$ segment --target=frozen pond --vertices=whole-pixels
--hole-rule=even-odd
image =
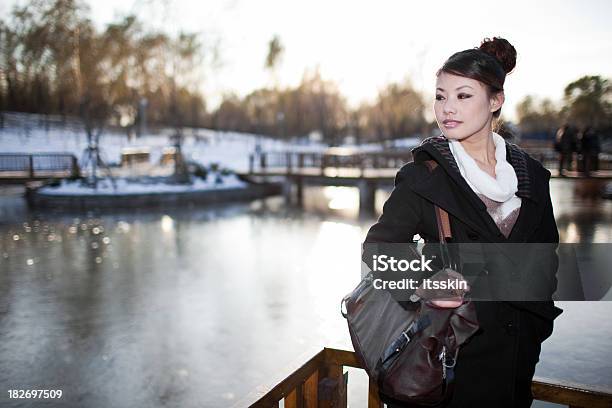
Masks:
[[[357,218],[357,190],[342,188],[307,188],[304,211],[285,207],[280,197],[246,204],[131,214],[39,214],[28,211],[16,190],[3,190],[0,201],[0,406],[29,406],[24,400],[8,400],[7,389],[62,389],[63,395],[56,405],[64,407],[230,407],[258,386],[275,381],[285,365],[305,359],[324,346],[351,349],[345,322],[339,313],[339,299],[358,283],[360,245],[374,219]],[[612,366],[609,346],[612,335],[612,303],[558,302],[565,311],[558,319],[554,335],[544,343],[537,375],[612,387]],[[612,201],[577,199],[571,180],[552,180],[555,210],[562,239],[567,242],[612,242]],[[365,407],[365,379],[363,373],[351,369],[349,397],[351,407]],[[378,197],[379,208],[386,195],[381,190]]]

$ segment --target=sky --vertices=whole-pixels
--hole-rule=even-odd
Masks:
[[[514,119],[516,103],[528,94],[560,101],[566,84],[584,75],[612,76],[612,30],[609,18],[612,14],[612,2],[603,0],[563,1],[540,0],[503,2],[470,0],[452,1],[268,0],[106,0],[90,1],[91,17],[99,27],[131,12],[136,12],[148,25],[175,33],[181,30],[201,33],[204,43],[220,45],[220,64],[215,69],[207,68],[204,73],[204,92],[210,107],[218,103],[223,93],[234,92],[242,96],[257,88],[272,84],[271,76],[264,68],[268,43],[274,35],[278,35],[285,49],[278,71],[279,85],[297,85],[306,71],[318,68],[324,78],[335,81],[353,108],[363,101],[373,101],[385,84],[407,78],[433,102],[436,70],[455,52],[478,46],[484,37],[501,36],[510,41],[518,51],[517,68],[505,79],[506,104],[503,110],[504,117]],[[13,0],[0,7],[0,12],[6,15],[12,3],[24,1]]]

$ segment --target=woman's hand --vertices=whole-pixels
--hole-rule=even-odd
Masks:
[[[415,294],[432,306],[442,308],[455,308],[461,306],[464,300],[464,296],[469,290],[469,284],[461,274],[451,269],[447,268],[438,272],[426,281],[423,282],[415,292]]]
[[[461,306],[463,303],[463,298],[457,298],[454,300],[431,300],[427,301],[428,304],[439,308],[455,308]]]

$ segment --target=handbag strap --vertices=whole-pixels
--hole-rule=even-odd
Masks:
[[[449,216],[447,212],[436,205],[434,205],[435,209],[436,216],[439,236],[440,242],[448,242],[448,240],[452,238],[452,234],[450,229],[450,225]]]
[[[435,213],[442,259],[445,267],[456,269],[456,265],[452,265],[450,252],[447,244],[452,237],[450,225],[449,215],[447,211],[434,204]],[[425,163],[431,173],[439,164],[433,160],[426,160]]]
[[[452,237],[448,212],[439,207],[438,205],[434,204],[434,207],[436,216],[439,239],[441,243],[448,242]],[[431,173],[438,165],[437,161],[431,160],[424,161]]]

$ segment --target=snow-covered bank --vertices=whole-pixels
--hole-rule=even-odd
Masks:
[[[195,205],[206,205],[214,203],[226,203],[257,199],[281,193],[281,186],[276,183],[266,183],[256,184],[243,182],[232,175],[223,177],[224,183],[217,184],[215,179],[211,180],[196,180],[190,185],[180,185],[168,183],[132,182],[123,179],[117,180],[117,190],[113,188],[108,180],[102,181],[96,190],[92,188],[80,185],[79,181],[71,182],[64,181],[61,185],[55,187],[49,186],[38,188],[27,189],[25,195],[30,206],[36,208],[47,208],[61,211],[86,210],[101,210],[114,211],[118,209],[131,209],[136,210],[155,207],[187,207]]]
[[[211,163],[219,163],[221,167],[226,167],[238,172],[248,171],[249,155],[254,153],[258,144],[262,151],[323,151],[328,147],[320,143],[299,144],[280,141],[265,136],[245,133],[216,131],[207,129],[187,129],[184,135],[183,152],[187,159],[207,165]],[[5,128],[0,130],[0,153],[20,153],[63,152],[73,153],[81,162],[83,153],[88,144],[85,133],[77,122],[69,122],[66,126],[54,125],[47,130],[37,115],[32,115],[16,113],[4,114],[13,119],[5,121]],[[125,133],[104,132],[100,140],[102,158],[108,163],[119,163],[122,149],[146,147],[150,151],[150,163],[159,163],[164,148],[172,145],[170,138],[173,131],[169,129],[158,134],[151,134],[129,140]]]
[[[183,193],[217,190],[245,188],[249,185],[232,174],[223,176],[219,176],[218,183],[216,175],[210,174],[205,180],[198,178],[194,178],[192,184],[171,184],[162,182],[132,181],[124,179],[117,179],[114,187],[109,178],[105,179],[99,180],[96,190],[92,187],[85,185],[79,181],[64,180],[57,186],[46,186],[38,189],[38,193],[49,196],[98,196],[102,195],[107,196],[118,196],[152,194]]]
[[[309,142],[293,143],[276,140],[266,136],[246,133],[218,131],[207,129],[185,129],[184,134],[183,153],[188,161],[194,161],[204,165],[215,163],[238,172],[248,171],[249,156],[258,149],[265,152],[283,151],[322,152],[328,149],[328,145],[317,142]],[[0,130],[0,153],[51,153],[64,152],[74,154],[81,163],[87,143],[86,136],[81,124],[75,120],[70,120],[63,124],[56,119],[49,127],[45,126],[44,116],[38,115],[5,112],[5,127]],[[150,153],[150,164],[159,164],[164,149],[172,145],[171,136],[175,131],[169,129],[129,140],[125,133],[119,133],[109,130],[103,134],[100,141],[102,159],[109,164],[119,164],[122,150],[143,148]],[[407,138],[388,142],[386,147],[404,149],[418,145],[420,141],[418,138]],[[381,150],[382,146],[378,143],[342,146],[355,150],[372,152]]]

